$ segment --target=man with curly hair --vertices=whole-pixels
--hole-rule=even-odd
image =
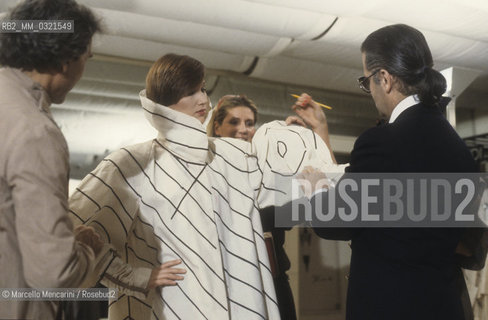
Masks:
[[[100,30],[99,22],[90,10],[71,0],[28,0],[16,5],[4,19],[11,20],[73,20],[75,32],[69,33],[0,33],[0,143],[0,288],[35,288],[78,287],[92,269],[97,260],[109,252],[92,228],[76,229],[73,234],[73,226],[68,216],[68,147],[60,130],[53,120],[50,110],[50,103],[62,103],[68,93],[82,76],[85,64],[91,53],[91,40],[94,33]],[[0,319],[55,319],[59,309],[56,303],[48,301],[26,301],[2,299],[0,303]]]

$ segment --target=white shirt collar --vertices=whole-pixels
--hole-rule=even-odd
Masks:
[[[400,114],[410,107],[415,105],[419,103],[420,101],[417,95],[411,95],[402,100],[393,110],[389,120],[389,123],[393,123],[397,118]]]

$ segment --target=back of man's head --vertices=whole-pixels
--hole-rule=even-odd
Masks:
[[[365,54],[365,67],[372,72],[383,68],[398,79],[397,88],[403,95],[407,95],[417,94],[422,102],[426,104],[431,105],[438,103],[442,95],[446,89],[446,82],[444,77],[437,71],[432,69],[433,65],[432,55],[424,36],[420,31],[412,27],[402,24],[397,24],[384,27],[375,31],[368,36],[362,44],[361,48],[361,52]]]
[[[0,65],[21,69],[27,71],[35,70],[40,72],[53,71],[60,71],[64,63],[76,59],[85,53],[95,32],[101,29],[100,23],[90,9],[78,4],[73,0],[25,0],[12,9],[4,19],[13,20],[73,20],[74,26],[74,32],[68,33],[43,33],[33,32],[11,33],[0,33]]]

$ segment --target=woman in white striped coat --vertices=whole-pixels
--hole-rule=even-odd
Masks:
[[[262,207],[282,204],[290,199],[289,184],[291,176],[280,176],[271,167],[262,170],[249,142],[228,138],[215,139],[207,137],[203,122],[206,116],[208,99],[204,85],[204,66],[198,61],[187,56],[168,54],[156,61],[147,75],[146,88],[140,95],[143,111],[150,124],[160,132],[154,140],[124,148],[109,155],[95,170],[85,177],[70,199],[70,209],[75,223],[93,226],[114,249],[114,256],[101,262],[98,266],[92,282],[99,280],[107,287],[120,289],[118,298],[109,302],[109,319],[280,319],[258,210]],[[316,138],[311,134],[301,148],[308,152],[328,152],[327,148],[319,150],[309,150],[305,147]],[[267,154],[267,144],[261,144],[260,154]],[[300,153],[301,160],[315,157]]]

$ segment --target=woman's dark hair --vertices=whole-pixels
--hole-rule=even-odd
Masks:
[[[208,124],[207,131],[208,136],[216,137],[215,130],[215,123],[222,125],[223,121],[228,114],[228,110],[236,107],[243,106],[249,108],[253,112],[254,118],[254,123],[257,123],[258,112],[257,108],[253,101],[244,95],[224,95],[219,101],[217,105],[212,114],[212,116]]]
[[[149,71],[146,78],[146,96],[151,100],[162,105],[169,106],[177,103],[182,98],[190,95],[197,91],[204,80],[205,72],[204,65],[199,61],[188,56],[172,54],[166,54],[158,59],[152,66]]]
[[[26,0],[13,8],[4,20],[73,20],[74,32],[68,33],[42,33],[34,32],[12,33],[0,33],[0,64],[6,66],[22,69],[28,71],[36,70],[40,72],[51,71],[60,71],[64,63],[78,58],[85,53],[95,32],[101,31],[100,23],[91,10],[84,6],[78,4],[72,0]]]
[[[384,27],[370,34],[361,45],[361,52],[365,54],[365,59],[366,69],[373,72],[379,69],[385,69],[399,80],[398,85],[398,89],[402,94],[407,95],[417,94],[422,102],[428,105],[434,105],[438,103],[442,95],[446,90],[446,79],[437,71],[432,69],[433,65],[432,55],[423,34],[415,28],[402,24],[397,24]]]

